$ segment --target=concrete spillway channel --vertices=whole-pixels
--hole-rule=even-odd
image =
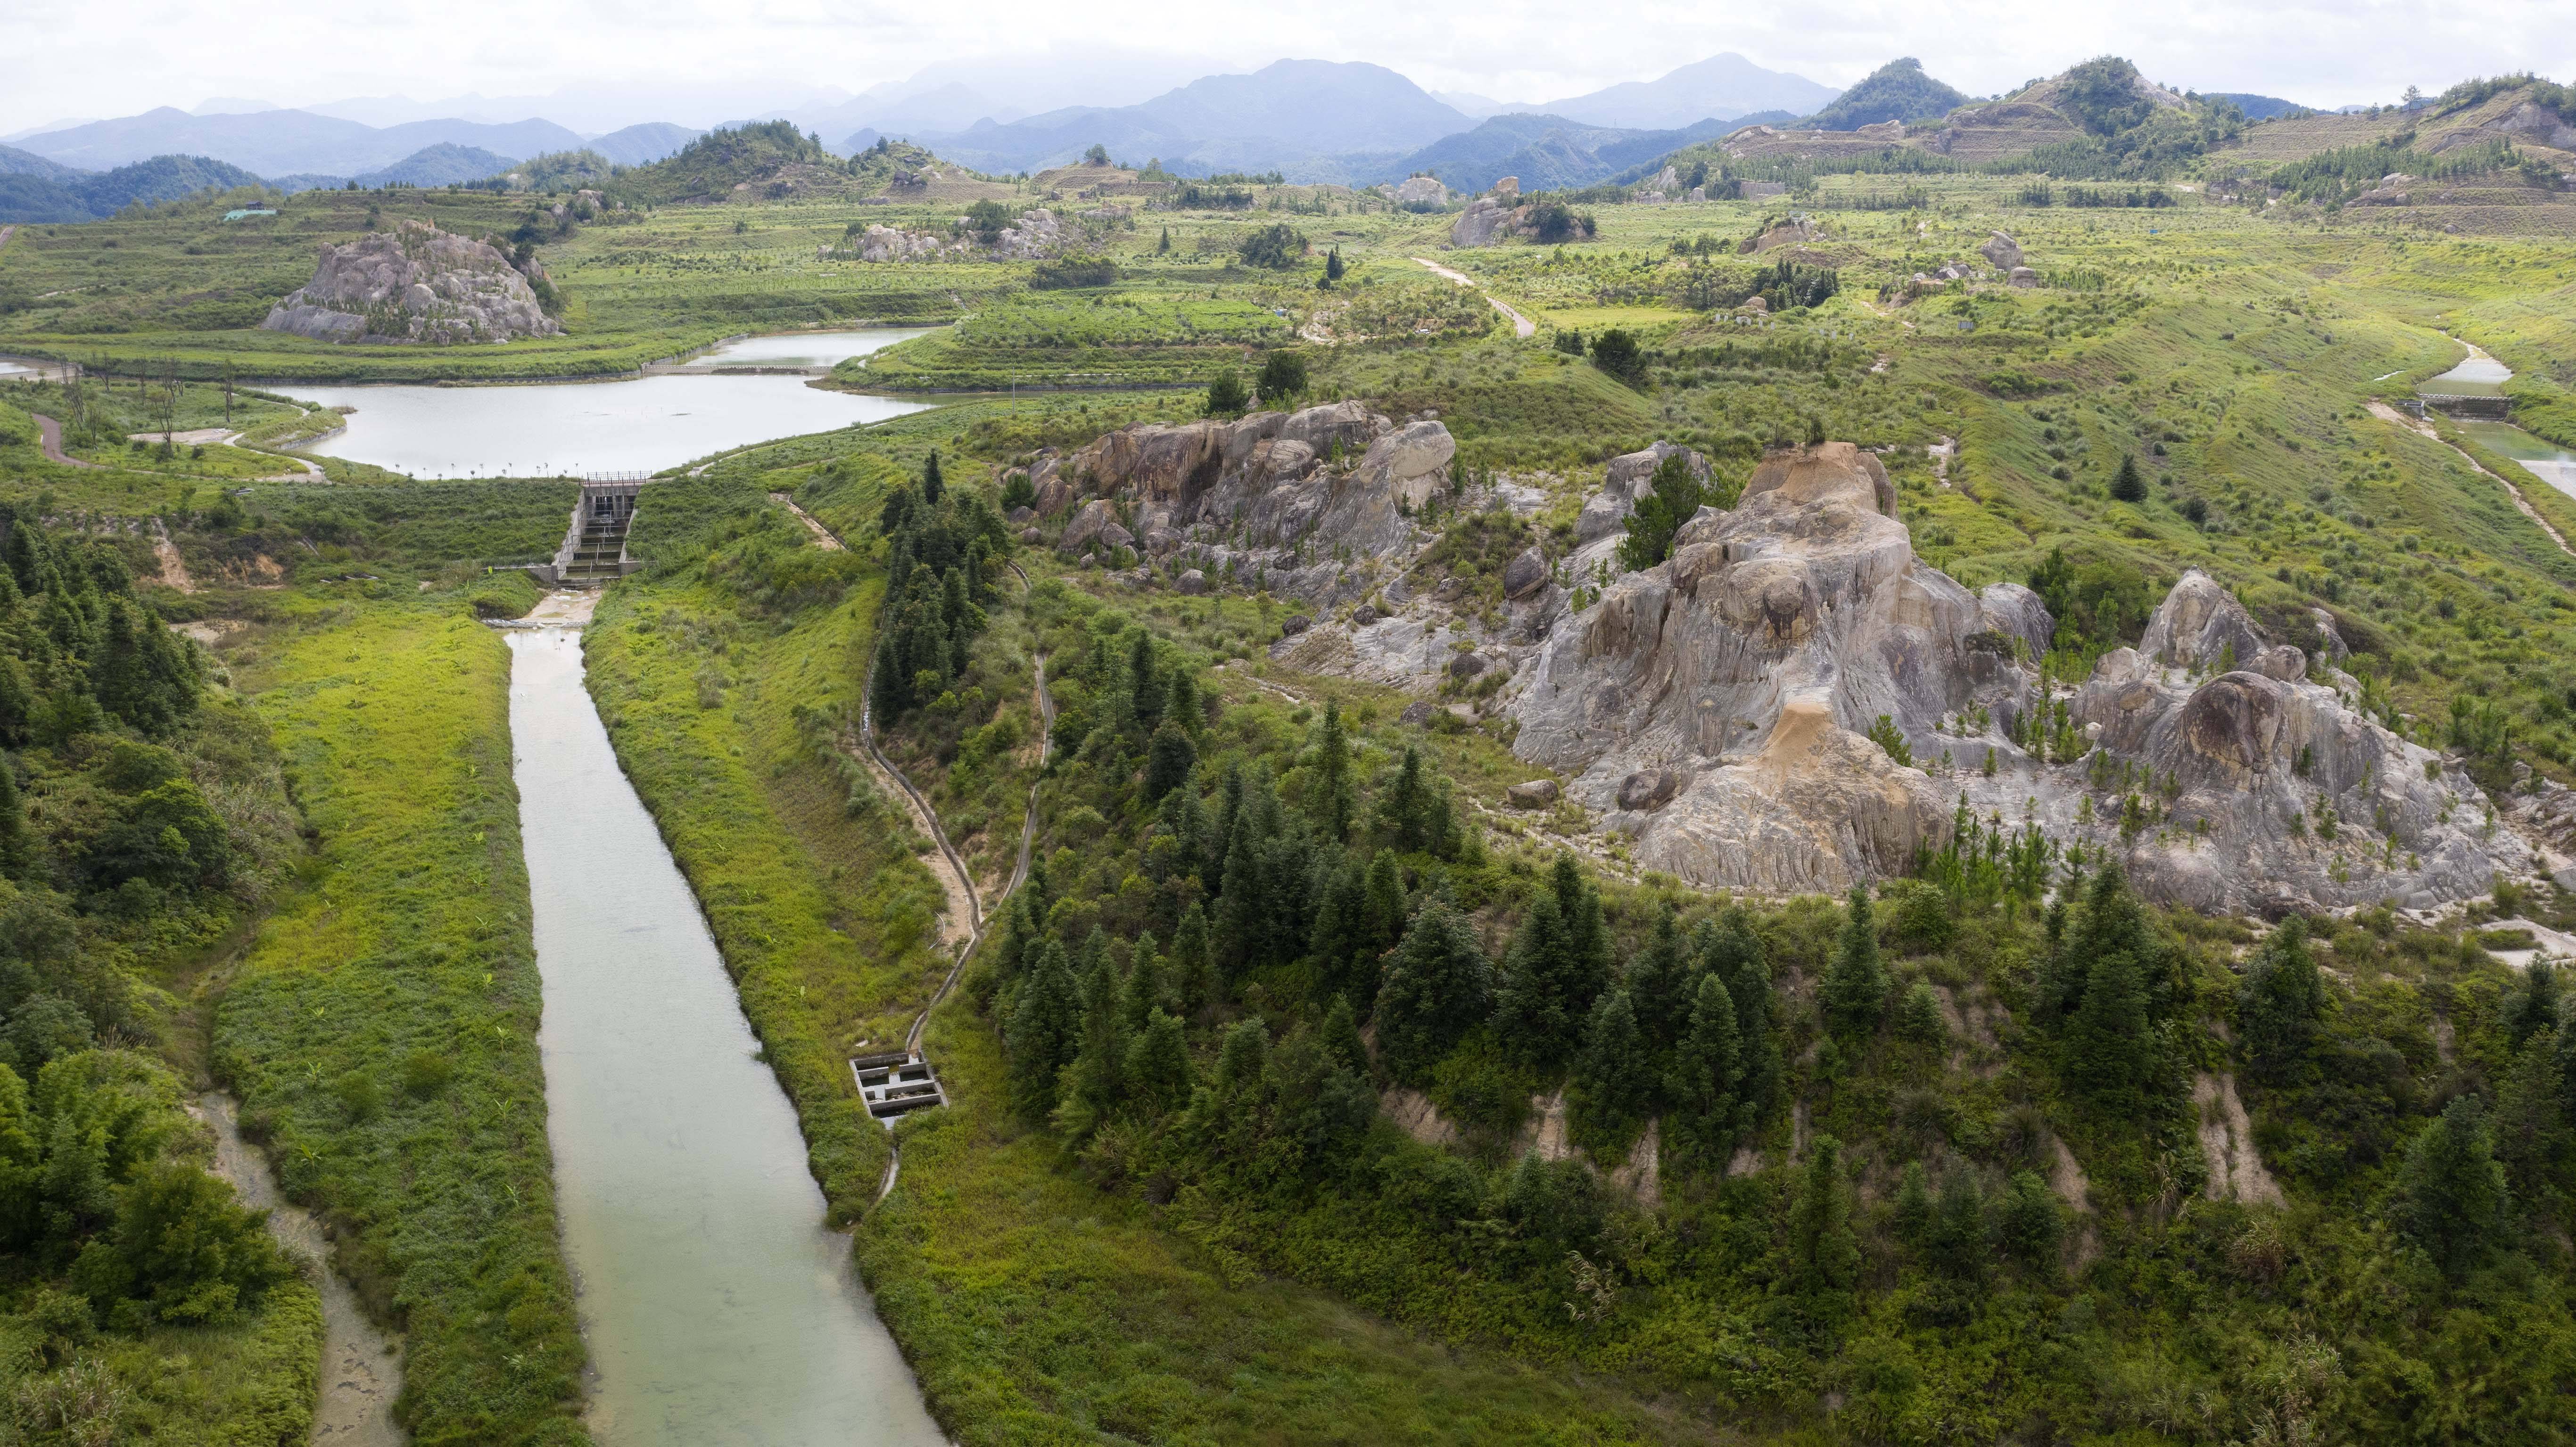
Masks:
[[[561,1229],[593,1368],[588,1426],[606,1447],[811,1447],[855,1443],[926,1447],[944,1440],[923,1406],[916,1383],[853,1271],[848,1240],[824,1227],[825,1203],[810,1173],[795,1114],[761,1053],[696,900],[621,768],[585,686],[579,623],[512,631],[511,725],[544,1000],[542,1048]]]

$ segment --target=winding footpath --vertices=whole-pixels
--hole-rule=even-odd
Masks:
[[[1536,330],[1535,323],[1510,306],[1487,293],[1486,300],[1513,324],[1517,337],[1524,339],[1532,337]],[[1424,258],[1412,258],[1434,273],[1461,286],[1481,291],[1481,287],[1472,277]]]
[[[945,833],[944,826],[931,802],[877,744],[873,716],[873,659],[862,685],[862,711],[857,740],[863,761],[873,772],[893,783],[917,823],[937,847],[940,880],[952,904],[943,920],[942,941],[954,944],[954,959],[939,985],[916,1016],[904,1039],[905,1052],[918,1055],[930,1016],[952,991],[992,923],[966,864]],[[1013,870],[994,899],[997,907],[1025,882],[1032,862],[1040,780],[1032,781]],[[1038,772],[1042,775],[1050,754],[1056,711],[1044,677],[1045,655],[1034,656],[1034,693],[1040,717]],[[818,548],[847,550],[838,535],[783,494],[771,494],[772,498],[812,531]],[[876,1199],[881,1202],[892,1191],[900,1171],[900,1142],[893,1147]],[[1025,571],[1015,562],[1009,564],[1026,592],[1033,586]]]

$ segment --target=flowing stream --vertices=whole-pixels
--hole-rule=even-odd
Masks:
[[[594,1370],[589,1424],[606,1447],[932,1447],[945,1441],[923,1407],[915,1381],[854,1275],[847,1240],[829,1230],[792,1109],[765,1063],[691,892],[622,771],[584,684],[581,634],[566,627],[512,632],[511,724],[545,1006],[541,1038],[561,1225]]]

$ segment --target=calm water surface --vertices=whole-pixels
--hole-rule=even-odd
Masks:
[[[307,450],[418,477],[545,477],[663,469],[738,446],[881,420],[928,408],[926,403],[816,389],[800,376],[731,376],[678,374],[610,382],[479,386],[290,386],[280,391],[310,405],[354,407],[345,430],[311,445]],[[751,339],[693,359],[693,365],[823,365],[882,349],[919,331],[880,329]]]
[[[2576,496],[2576,453],[2507,423],[2463,419],[2456,424],[2461,432],[2485,447],[2515,461],[2531,473],[2572,496]]]
[[[585,686],[579,633],[550,629],[512,634],[511,722],[544,1002],[541,1038],[560,1219],[595,1373],[589,1424],[606,1447],[934,1447],[944,1441],[921,1404],[916,1383],[852,1273],[848,1241],[822,1227],[825,1212],[790,1105],[766,1065],[689,889],[620,768]]]
[[[691,366],[774,366],[831,367],[844,360],[865,355],[925,334],[929,329],[907,329],[868,329],[753,337],[730,343],[687,359]]]

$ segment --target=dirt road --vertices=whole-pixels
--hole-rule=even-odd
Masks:
[[[1488,295],[1487,299],[1491,305],[1513,323],[1517,337],[1525,339],[1535,335],[1535,323],[1501,301]],[[1434,273],[1461,286],[1481,290],[1478,283],[1471,277],[1423,258],[1412,258]]]
[[[61,446],[62,431],[60,423],[54,418],[41,414],[31,414],[39,428],[41,448],[47,459],[61,465],[79,468],[105,470],[103,465],[71,458],[64,453]]]
[[[2374,400],[2366,405],[2373,415],[2441,443],[2476,471],[2503,486],[2518,510],[2543,530],[2564,553],[2576,558],[2576,547],[2571,547],[2566,537],[2536,510],[2514,482],[2486,468],[2468,453],[2443,441],[2431,423],[2411,418],[2386,403]]]

